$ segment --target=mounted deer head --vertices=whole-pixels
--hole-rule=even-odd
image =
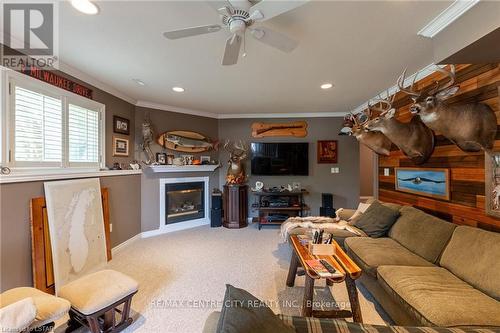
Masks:
[[[229,166],[227,171],[226,182],[229,184],[240,184],[246,182],[246,177],[243,163],[242,162],[247,156],[248,147],[240,140],[237,144],[235,141],[232,145],[228,139],[224,145],[224,149],[229,152],[230,156],[228,162]]]
[[[413,86],[406,90],[403,86],[405,70],[398,81],[398,85],[402,91],[406,92],[411,95],[414,102],[410,108],[411,113],[418,115],[421,119],[428,127],[441,134],[453,142],[461,149],[468,152],[475,152],[483,149],[488,152],[492,152],[497,130],[497,120],[494,112],[488,105],[481,103],[471,103],[459,105],[448,105],[445,100],[456,93],[459,89],[459,85],[454,85],[455,81],[455,65],[450,65],[450,71],[440,68],[436,69],[440,72],[445,74],[449,78],[448,82],[441,86],[437,80],[434,87],[427,91],[416,92],[413,88]]]
[[[383,133],[367,131],[364,126],[370,119],[372,116],[372,111],[369,105],[365,111],[357,114],[349,113],[344,119],[344,126],[345,132],[341,132],[340,134],[346,134],[354,136],[357,140],[379,155],[389,156],[392,143]]]
[[[377,131],[382,133],[416,164],[422,164],[426,162],[432,154],[434,147],[434,136],[432,131],[424,125],[418,117],[413,117],[409,123],[402,123],[395,118],[396,111],[392,106],[394,95],[391,98],[375,100],[375,106],[369,106],[372,110],[380,112],[380,115],[368,121],[364,126],[367,131]]]

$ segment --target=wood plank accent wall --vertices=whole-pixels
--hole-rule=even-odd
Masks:
[[[462,151],[439,133],[436,133],[436,145],[434,153],[426,163],[417,167],[428,168],[450,168],[450,200],[446,201],[395,191],[395,167],[416,167],[411,160],[406,157],[393,145],[390,156],[379,156],[379,200],[413,206],[441,218],[457,224],[474,226],[489,230],[500,231],[500,219],[485,215],[485,159],[484,152],[468,153]],[[497,126],[500,125],[500,111],[499,101],[500,79],[500,64],[477,64],[473,65],[457,65],[456,83],[461,85],[459,92],[448,100],[449,103],[462,103],[476,101],[482,102],[491,106],[497,116]],[[398,91],[393,106],[398,110],[397,117],[400,121],[408,122],[412,116],[409,110],[412,100],[405,94]],[[446,80],[445,75],[437,72],[415,83],[417,89],[429,89],[435,80]],[[495,150],[500,150],[500,126],[495,145]],[[390,168],[390,176],[384,176],[384,168]]]

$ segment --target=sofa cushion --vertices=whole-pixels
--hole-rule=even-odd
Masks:
[[[500,326],[500,303],[461,280],[444,268],[440,267],[379,266],[378,271],[378,279],[384,289],[392,296],[424,325],[449,327],[460,326]]]
[[[375,200],[369,207],[354,223],[353,225],[358,228],[364,231],[368,236],[376,238],[386,236],[389,230],[400,215],[399,211],[389,208],[383,205],[379,202]]]
[[[433,263],[437,263],[440,256],[444,248],[450,239],[456,225],[445,221],[410,206],[403,206],[400,210],[401,215],[389,232],[389,236],[397,241],[411,251]]]
[[[253,332],[272,333],[276,332],[289,333],[295,333],[294,329],[284,324],[265,303],[261,301],[243,289],[236,288],[231,285],[227,284],[221,313],[217,327],[217,333],[249,333]]]
[[[476,288],[484,292],[497,300],[500,300],[500,234],[466,226],[459,226],[455,230],[451,239],[444,252],[440,261],[440,265],[446,268],[459,278],[467,282]]]
[[[378,277],[376,271],[379,266],[386,265],[430,266],[434,266],[434,265],[410,251],[391,238],[380,238],[358,237],[348,238],[345,241],[345,246],[349,255],[361,266],[362,270],[374,277]]]

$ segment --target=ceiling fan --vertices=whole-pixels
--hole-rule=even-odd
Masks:
[[[297,41],[285,35],[267,28],[263,26],[253,27],[254,23],[265,21],[305,4],[309,0],[264,0],[260,1],[252,0],[219,0],[206,2],[220,14],[222,22],[222,26],[218,24],[193,27],[165,32],[162,34],[169,39],[178,39],[220,31],[224,27],[232,34],[226,41],[225,49],[222,61],[222,65],[233,65],[237,63],[239,56],[241,45],[243,42],[243,52],[242,57],[246,56],[245,49],[245,34],[247,29],[253,37],[263,43],[288,53],[294,50],[299,45]]]

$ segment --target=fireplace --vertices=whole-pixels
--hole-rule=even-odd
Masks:
[[[209,177],[180,177],[178,178],[163,178],[159,179],[160,201],[160,213],[159,217],[160,223],[160,229],[166,231],[166,230],[173,231],[202,225],[210,223],[209,215]]]
[[[184,221],[204,218],[206,213],[204,208],[205,204],[204,199],[204,182],[188,182],[184,183],[165,184],[165,223],[170,224]]]

